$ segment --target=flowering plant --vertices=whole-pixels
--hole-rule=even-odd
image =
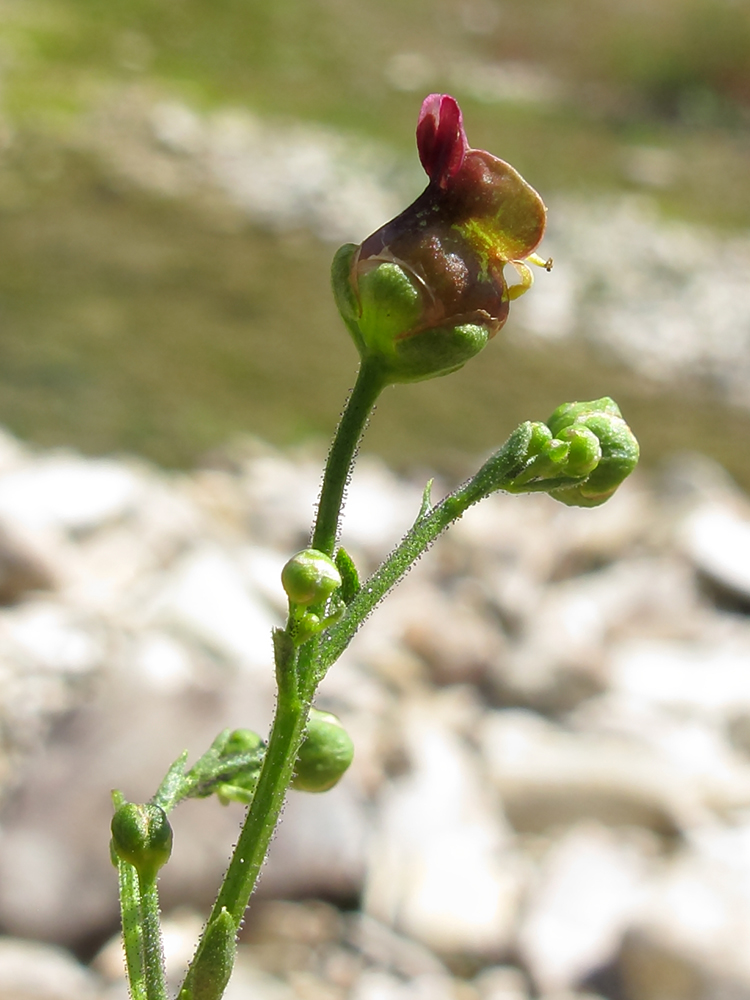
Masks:
[[[220,1000],[232,971],[238,932],[289,788],[320,793],[335,785],[352,760],[352,742],[336,718],[312,707],[317,687],[371,611],[439,535],[470,506],[499,489],[515,493],[543,491],[567,504],[591,506],[604,502],[637,464],[638,444],[611,399],[562,404],[546,422],[523,422],[467,482],[433,505],[428,484],[413,526],[371,577],[361,586],[353,560],[337,542],[344,492],[366,422],[384,386],[445,375],[464,365],[507,321],[510,301],[532,285],[530,264],[552,267],[535,253],[544,233],[547,212],[539,195],[510,165],[486,152],[468,147],[458,103],[451,96],[432,94],[424,101],[417,126],[418,153],[428,176],[428,186],[412,205],[358,245],[342,246],[333,260],[334,296],[361,356],[359,371],[328,455],[310,546],[288,560],[281,578],[290,605],[286,625],[273,632],[278,693],[276,711],[268,741],[248,730],[224,731],[189,770],[185,753],[175,761],[152,799],[146,804],[128,803],[119,791],[113,794],[112,859],[118,869],[127,973],[133,1000],[167,1000],[160,932],[156,876],[173,848],[168,814],[183,798],[211,796],[248,803],[246,821],[179,995],[179,1000]],[[521,281],[509,286],[503,272],[506,265],[514,267]]]

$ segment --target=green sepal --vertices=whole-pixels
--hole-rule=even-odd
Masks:
[[[209,922],[203,934],[197,955],[188,975],[178,995],[178,1000],[221,1000],[232,973],[236,954],[236,940],[237,928],[227,908],[222,908],[219,914]]]
[[[447,375],[458,370],[485,347],[489,339],[489,330],[484,326],[474,322],[426,329],[412,334],[404,334],[395,344],[393,354],[385,366],[386,378],[388,382],[401,383],[414,382]]]
[[[402,337],[408,339],[407,334],[419,323],[423,310],[423,300],[421,291],[412,277],[397,262],[381,261],[359,276],[357,290],[359,297],[359,330],[367,353],[390,358]]]
[[[335,562],[341,578],[341,584],[340,597],[347,606],[360,590],[360,581],[358,572],[355,564],[348,552],[343,547],[339,547],[335,556]]]
[[[360,248],[354,244],[344,244],[337,251],[333,259],[331,271],[331,282],[335,303],[354,341],[360,356],[364,356],[366,349],[359,326],[360,311],[352,284],[352,267],[355,256]]]
[[[335,715],[312,708],[310,714],[304,738],[300,747],[291,784],[295,790],[310,792],[322,792],[334,787],[351,764],[354,753],[354,747],[350,737]]]
[[[323,626],[320,618],[317,614],[307,611],[294,617],[289,626],[291,638],[296,648],[301,646],[320,633]]]
[[[592,401],[580,401],[565,403],[556,408],[546,422],[552,435],[558,438],[563,429],[594,414],[608,414],[622,419],[622,414],[616,402],[608,396]]]
[[[487,345],[491,329],[482,322],[447,323],[443,325],[425,323],[429,303],[426,298],[423,283],[407,268],[392,260],[373,259],[370,267],[359,267],[355,288],[354,267],[359,248],[347,243],[337,251],[332,264],[332,286],[337,307],[352,336],[361,358],[381,371],[384,384],[415,382],[449,374],[459,369]]]

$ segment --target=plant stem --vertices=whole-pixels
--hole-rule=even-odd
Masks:
[[[385,385],[379,368],[370,362],[362,361],[355,385],[350,395],[338,426],[327,460],[311,546],[331,557],[335,546],[345,487],[348,481],[355,454],[371,411],[377,398]]]
[[[168,1000],[159,914],[159,905],[156,878],[148,879],[139,879],[141,906],[141,921],[143,940],[144,971],[145,991],[147,1000]]]
[[[123,944],[127,974],[130,991],[131,1000],[148,1000],[144,975],[143,933],[141,919],[141,904],[137,873],[134,866],[119,859],[118,864]]]
[[[239,928],[281,811],[309,714],[309,704],[281,688],[279,692],[275,718],[255,793],[223,883],[208,922],[218,917],[224,907]],[[202,938],[188,973],[200,961]]]
[[[226,909],[238,929],[242,920],[281,811],[308,720],[310,705],[316,686],[313,666],[318,647],[318,641],[314,639],[304,645],[295,661],[287,663],[281,643],[276,650],[278,689],[276,712],[260,775],[247,816],[207,926]],[[332,557],[335,547],[344,493],[358,445],[375,402],[385,383],[378,366],[362,362],[355,385],[345,407],[327,459],[316,519],[312,535],[312,547]],[[200,963],[206,939],[204,934],[189,969],[180,997],[189,997],[196,968]]]

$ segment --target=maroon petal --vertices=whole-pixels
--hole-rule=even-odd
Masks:
[[[456,175],[460,169],[469,146],[463,127],[461,110],[455,99],[449,95],[431,94],[423,102],[418,121],[416,133],[418,150],[421,162],[430,180],[445,189],[450,178]]]

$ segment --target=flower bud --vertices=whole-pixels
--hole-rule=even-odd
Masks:
[[[114,852],[120,860],[128,862],[136,868],[140,880],[148,882],[154,880],[160,868],[168,861],[172,849],[173,833],[165,811],[161,807],[151,804],[125,803],[117,809],[111,822],[112,844]]]
[[[337,304],[363,359],[378,365],[386,383],[416,381],[451,373],[479,352],[507,320],[510,298],[531,284],[531,273],[523,262],[543,263],[533,252],[543,237],[547,213],[541,198],[510,165],[486,152],[469,147],[458,105],[451,96],[432,94],[423,103],[417,127],[418,153],[430,181],[424,193],[409,207],[358,246],[343,246],[334,260],[332,277]],[[510,293],[502,270],[507,263],[515,264],[523,283]]]
[[[341,577],[335,563],[325,554],[315,549],[309,548],[299,552],[288,561],[282,571],[281,578],[283,587],[291,603],[302,605],[313,605],[323,603],[341,586]]]
[[[335,715],[312,708],[305,736],[300,748],[291,785],[296,790],[311,792],[323,792],[336,785],[352,762],[354,749],[351,739]]]
[[[602,456],[602,448],[596,435],[587,427],[582,424],[574,423],[560,431],[559,440],[567,444],[568,448],[565,460],[565,474],[574,477],[588,476],[599,466]]]
[[[256,732],[243,728],[232,730],[223,746],[222,745],[221,756],[223,759],[236,754],[254,754],[259,751],[265,745],[263,740]]]
[[[635,467],[639,458],[639,445],[628,425],[624,420],[616,403],[608,397],[589,402],[566,404],[555,411],[548,421],[551,430],[560,436],[583,431],[595,436],[601,450],[601,457],[583,483],[571,488],[550,491],[551,496],[568,505],[591,507],[599,505],[607,500]]]

